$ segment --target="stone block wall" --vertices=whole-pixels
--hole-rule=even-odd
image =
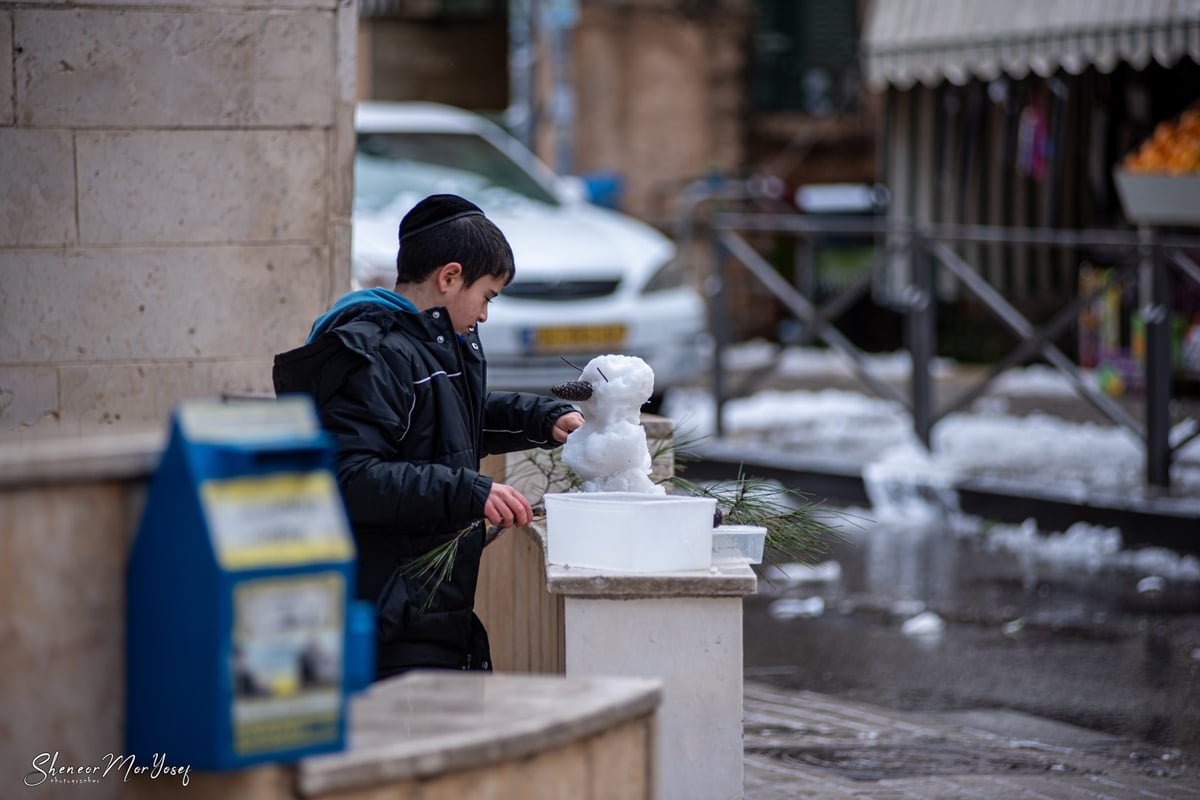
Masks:
[[[716,0],[700,10],[681,0],[637,0],[627,3],[584,2],[575,35],[574,74],[578,106],[575,131],[576,171],[615,170],[624,177],[623,210],[660,225],[672,223],[681,188],[712,173],[736,171],[746,163],[749,107],[746,91],[747,56],[753,9],[749,0]],[[551,142],[540,141],[538,152],[553,152]]]
[[[106,427],[160,427],[175,402],[184,397],[271,389],[271,356],[302,342],[312,320],[337,294],[348,289],[357,13],[352,0],[102,0],[82,6],[58,2],[0,2],[0,438],[26,431],[80,434]]]

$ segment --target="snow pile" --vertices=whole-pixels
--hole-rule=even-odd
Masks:
[[[927,637],[934,637],[939,636],[945,631],[945,622],[937,613],[925,611],[904,621],[901,627],[901,633],[906,636]]]
[[[770,564],[763,567],[762,572],[765,581],[770,584],[783,586],[789,588],[808,583],[835,583],[841,579],[841,563],[831,560],[815,564],[808,564],[797,562],[790,562],[782,564]]]
[[[816,457],[843,460],[869,460],[887,448],[914,439],[902,406],[893,401],[865,396],[854,392],[830,389],[818,392],[768,390],[749,397],[730,400],[725,404],[723,420],[726,435]],[[715,433],[715,408],[711,395],[705,390],[681,389],[667,393],[662,413],[675,421],[677,430],[689,438],[712,437]]]
[[[920,468],[931,472],[926,482],[936,486],[966,479],[992,479],[1040,486],[1069,497],[1081,498],[1090,493],[1125,496],[1141,493],[1145,459],[1142,445],[1135,435],[1120,426],[1070,422],[1045,413],[1017,416],[1007,415],[979,401],[975,413],[954,413],[940,420],[932,430],[932,450]],[[908,413],[899,403],[850,391],[830,389],[825,391],[767,390],[748,397],[732,399],[725,404],[723,421],[726,438],[814,459],[865,465],[883,462],[888,474],[894,477],[901,461],[916,468],[916,453],[924,451],[915,438]],[[673,389],[666,396],[662,413],[674,420],[681,435],[691,440],[715,436],[715,405],[707,389]],[[1183,494],[1200,493],[1200,437],[1183,445],[1176,455],[1172,477]],[[1017,371],[1006,387],[1033,392],[1054,382],[1043,372],[1032,367]],[[1173,426],[1171,443],[1178,444],[1195,430],[1197,424],[1188,418]]]
[[[723,353],[722,362],[726,369],[753,371],[773,366],[776,374],[793,378],[832,376],[851,377],[855,374],[850,359],[838,351],[830,349],[802,347],[788,347],[781,351],[777,345],[760,339],[729,345]],[[911,358],[907,350],[897,352],[862,355],[872,374],[884,380],[905,381],[911,376]],[[953,366],[953,360],[937,358],[931,362],[931,374],[940,375],[948,373]]]
[[[989,393],[1016,396],[1051,397],[1078,397],[1078,392],[1065,374],[1053,367],[1036,364],[1018,369],[1010,369],[1000,374],[989,386]]]
[[[640,418],[641,408],[653,393],[654,372],[645,361],[636,357],[621,355],[604,355],[593,358],[582,371],[578,381],[591,387],[588,398],[576,402],[585,418],[585,423],[570,435],[562,450],[562,460],[583,482],[583,492],[619,491],[662,495],[666,490],[650,480],[652,460]]]
[[[1019,525],[996,525],[987,534],[987,547],[993,551],[1002,551],[1020,555],[1030,567],[1034,564],[1081,569],[1093,574],[1105,569],[1113,569],[1138,576],[1157,577],[1179,582],[1200,582],[1200,559],[1192,555],[1182,555],[1166,549],[1154,547],[1123,551],[1122,536],[1118,528],[1093,525],[1081,522],[1073,524],[1065,531],[1046,534],[1039,531],[1035,521],[1031,519]]]
[[[1129,551],[1121,551],[1114,559],[1117,565],[1138,574],[1161,577],[1180,582],[1200,582],[1200,559],[1191,555],[1181,555],[1165,548],[1152,547]]]
[[[988,533],[987,545],[990,550],[1009,552],[1035,559],[1040,563],[1079,568],[1095,573],[1121,551],[1122,541],[1119,529],[1092,525],[1081,522],[1073,524],[1065,532],[1043,535],[1039,531],[1035,520],[1030,519],[1018,526],[998,525]]]
[[[862,475],[874,517],[878,520],[902,521],[906,524],[923,524],[935,519],[943,520],[958,513],[958,498],[954,487],[956,476],[953,471],[938,462],[914,440],[893,447],[884,452],[880,458],[863,466]]]
[[[819,461],[851,463],[861,469],[872,507],[861,515],[878,523],[871,528],[890,541],[921,525],[983,540],[990,547],[1017,555],[1031,575],[1040,567],[1116,571],[1177,582],[1200,582],[1200,560],[1161,549],[1124,550],[1119,529],[1081,524],[1047,535],[1030,522],[1017,526],[993,526],[959,514],[955,487],[965,481],[992,481],[1022,490],[1085,500],[1089,497],[1136,497],[1143,493],[1145,446],[1122,426],[1071,422],[1042,412],[1021,416],[1003,414],[1003,396],[1062,397],[1076,390],[1057,370],[1036,365],[1004,372],[969,412],[954,413],[938,421],[931,434],[932,452],[926,452],[914,436],[910,416],[900,403],[850,391],[765,391],[725,403],[724,430],[728,443]],[[779,359],[778,370],[803,377],[848,375],[844,358],[828,350],[792,347],[782,352],[764,343],[749,343],[726,350],[726,364],[747,370]],[[698,440],[715,435],[715,406],[708,390],[670,390],[663,409],[682,437]],[[1181,496],[1200,496],[1200,437],[1182,443],[1200,427],[1197,421],[1188,417],[1172,426],[1170,442],[1179,448],[1172,467],[1172,480]],[[872,366],[908,375],[907,353],[872,358]]]
[[[801,618],[817,618],[822,616],[826,609],[825,599],[818,595],[802,598],[782,598],[771,603],[768,607],[768,614],[773,618],[779,620],[785,620]]]
[[[937,463],[951,472],[970,477],[991,477],[1047,486],[1072,496],[1082,496],[1089,491],[1122,494],[1140,490],[1144,460],[1140,442],[1124,428],[1087,423],[1072,424],[1045,414],[1016,417],[985,413],[981,414],[951,414],[933,429],[932,444]]]

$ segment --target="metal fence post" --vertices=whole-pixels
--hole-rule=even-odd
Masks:
[[[713,227],[709,225],[707,232],[712,260],[709,273],[702,285],[708,303],[710,329],[713,342],[711,372],[711,383],[714,406],[714,435],[720,440],[724,435],[723,409],[725,402],[724,352],[730,338],[729,313],[724,269],[725,249]]]
[[[933,294],[934,279],[931,273],[933,261],[929,253],[926,239],[919,231],[913,231],[910,253],[912,283],[905,292],[907,342],[911,361],[911,397],[914,431],[917,437],[927,450],[931,449],[931,434],[933,414],[930,364],[936,354],[936,307]]]
[[[1166,492],[1170,490],[1171,447],[1169,442],[1170,422],[1170,406],[1172,383],[1171,366],[1169,273],[1162,248],[1151,229],[1143,228],[1140,232],[1143,262],[1142,301],[1141,309],[1145,333],[1146,458],[1146,482],[1148,486]]]

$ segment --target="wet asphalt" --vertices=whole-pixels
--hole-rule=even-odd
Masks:
[[[826,556],[840,567],[760,581],[760,592],[745,601],[745,676],[749,680],[790,690],[809,691],[904,711],[937,712],[986,709],[1018,712],[1174,750],[1200,763],[1200,581],[1148,576],[1146,570],[1118,564],[1043,563],[1028,553],[996,552],[981,535],[963,536],[937,526],[867,525]],[[924,632],[911,627],[926,621]]]

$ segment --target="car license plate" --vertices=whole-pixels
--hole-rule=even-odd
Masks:
[[[525,330],[525,342],[527,350],[531,352],[556,352],[582,349],[591,350],[619,347],[625,344],[626,336],[626,326],[621,324],[570,326],[555,326],[530,329]]]

